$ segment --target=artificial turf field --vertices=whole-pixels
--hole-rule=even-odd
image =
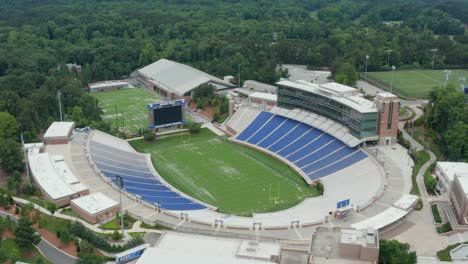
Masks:
[[[93,93],[91,95],[98,99],[98,104],[103,111],[102,118],[114,128],[118,127],[120,131],[124,131],[128,134],[138,134],[138,130],[141,128],[146,128],[148,125],[148,115],[147,104],[159,101],[159,97],[153,93],[142,88],[133,88],[131,89],[126,89],[122,90]]]
[[[445,75],[443,70],[403,70],[399,71],[397,69],[394,73],[394,90],[400,95],[407,98],[428,98],[430,91],[436,86],[443,86]],[[392,74],[390,70],[385,72],[367,72],[368,79],[375,82],[379,85],[389,89],[390,86]],[[468,81],[468,70],[460,69],[450,70],[451,72],[448,83],[455,83],[458,87],[459,83],[459,78],[466,78]]]
[[[161,139],[149,143],[142,140],[132,141],[132,145],[137,151],[151,153],[154,167],[163,178],[173,186],[191,196],[214,206],[218,207],[219,211],[224,213],[247,216],[254,212],[269,212],[288,208],[297,204],[307,197],[313,197],[319,195],[318,187],[309,187],[301,177],[291,169],[281,162],[265,154],[234,143],[228,142],[226,137],[216,135],[207,129],[202,129],[199,134],[179,136]]]

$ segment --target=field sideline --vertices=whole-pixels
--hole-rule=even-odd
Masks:
[[[142,88],[132,88],[123,90],[111,91],[95,93],[91,93],[92,96],[98,99],[98,104],[103,111],[102,117],[105,122],[110,124],[112,128],[119,128],[120,131],[124,131],[128,134],[138,134],[139,129],[143,127],[148,128],[148,118],[147,103],[156,103],[160,98],[155,94]]]
[[[221,213],[249,216],[253,212],[268,212],[280,210],[292,207],[308,197],[319,196],[318,187],[309,187],[302,178],[285,164],[265,154],[227,141],[226,137],[217,136],[207,129],[202,129],[198,135],[188,135],[156,140],[150,143],[140,140],[130,142],[137,151],[151,153],[154,166],[160,175],[173,186],[193,197],[217,207]]]
[[[394,73],[394,90],[400,95],[407,98],[428,98],[430,91],[436,86],[443,86],[445,77],[443,70],[396,70]],[[392,74],[389,70],[385,72],[368,72],[367,75],[369,80],[374,82],[378,85],[387,89],[390,88],[391,78]],[[468,70],[460,69],[450,70],[451,72],[448,83],[453,83],[459,86],[459,78],[466,78],[468,81]]]

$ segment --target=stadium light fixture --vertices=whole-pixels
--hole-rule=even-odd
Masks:
[[[367,67],[369,56],[370,55],[366,55],[365,58],[365,79],[367,82]]]
[[[116,175],[117,186],[118,185],[120,189],[120,211],[121,229],[122,235],[124,235],[124,228],[123,211],[122,198],[122,194],[124,190],[124,185],[122,176],[118,175]]]
[[[434,48],[430,50],[433,54],[432,63],[432,69],[434,69],[435,65],[435,55],[438,50],[437,48]]]
[[[238,64],[238,88],[241,88],[241,64]]]
[[[451,73],[452,72],[448,70],[444,70],[444,90],[446,87],[447,83],[449,79],[449,77]]]
[[[60,90],[58,90],[56,94],[58,98],[59,107],[60,119],[61,123],[63,121],[62,112],[61,103],[61,99],[62,91]]]
[[[396,67],[394,66],[391,67],[392,73],[391,80],[390,93],[392,93],[393,89],[394,73],[396,69]]]
[[[392,49],[388,49],[386,50],[387,56],[387,65],[391,66],[390,65],[390,60],[389,62],[391,51],[392,53]]]

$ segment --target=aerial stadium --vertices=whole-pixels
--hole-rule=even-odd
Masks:
[[[56,122],[51,128],[51,137],[45,146],[28,146],[28,157],[34,179],[45,195],[61,206],[70,204],[83,218],[102,223],[116,215],[116,201],[120,201],[123,210],[140,221],[153,225],[162,225],[182,231],[222,235],[232,237],[241,236],[276,239],[310,236],[317,227],[329,224],[373,234],[399,220],[409,213],[417,200],[416,196],[408,195],[411,184],[407,181],[413,167],[405,149],[395,144],[398,119],[398,98],[390,93],[379,93],[372,102],[366,98],[356,89],[336,83],[316,84],[300,81],[283,80],[277,83],[278,93],[276,105],[267,109],[246,100],[231,103],[231,116],[222,124],[205,124],[199,133],[191,134],[185,129],[189,92],[204,82],[212,81],[204,75],[198,78],[199,71],[193,70],[184,83],[167,80],[166,74],[161,81],[155,73],[150,82],[159,84],[167,95],[173,89],[175,100],[160,101],[146,104],[148,126],[156,135],[156,140],[150,142],[140,138],[125,140],[97,130],[89,129],[73,130],[73,125]],[[56,175],[55,180],[63,185],[62,189],[53,188],[51,183],[41,179],[45,173]],[[90,194],[97,194],[92,207],[80,200]],[[162,94],[155,85],[147,88]],[[173,85],[185,88],[182,94]],[[190,67],[184,65],[182,72],[190,71]],[[371,255],[361,259],[375,259],[375,254]],[[178,71],[171,63],[171,71]],[[66,162],[58,168],[58,162]],[[62,144],[65,138],[68,144]]]

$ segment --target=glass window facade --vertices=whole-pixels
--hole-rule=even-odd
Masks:
[[[313,112],[338,122],[348,127],[352,135],[360,139],[377,135],[378,114],[377,112],[365,113],[361,113],[348,106],[336,101],[329,97],[295,88],[282,85],[278,85],[278,106],[289,109],[298,108]]]

